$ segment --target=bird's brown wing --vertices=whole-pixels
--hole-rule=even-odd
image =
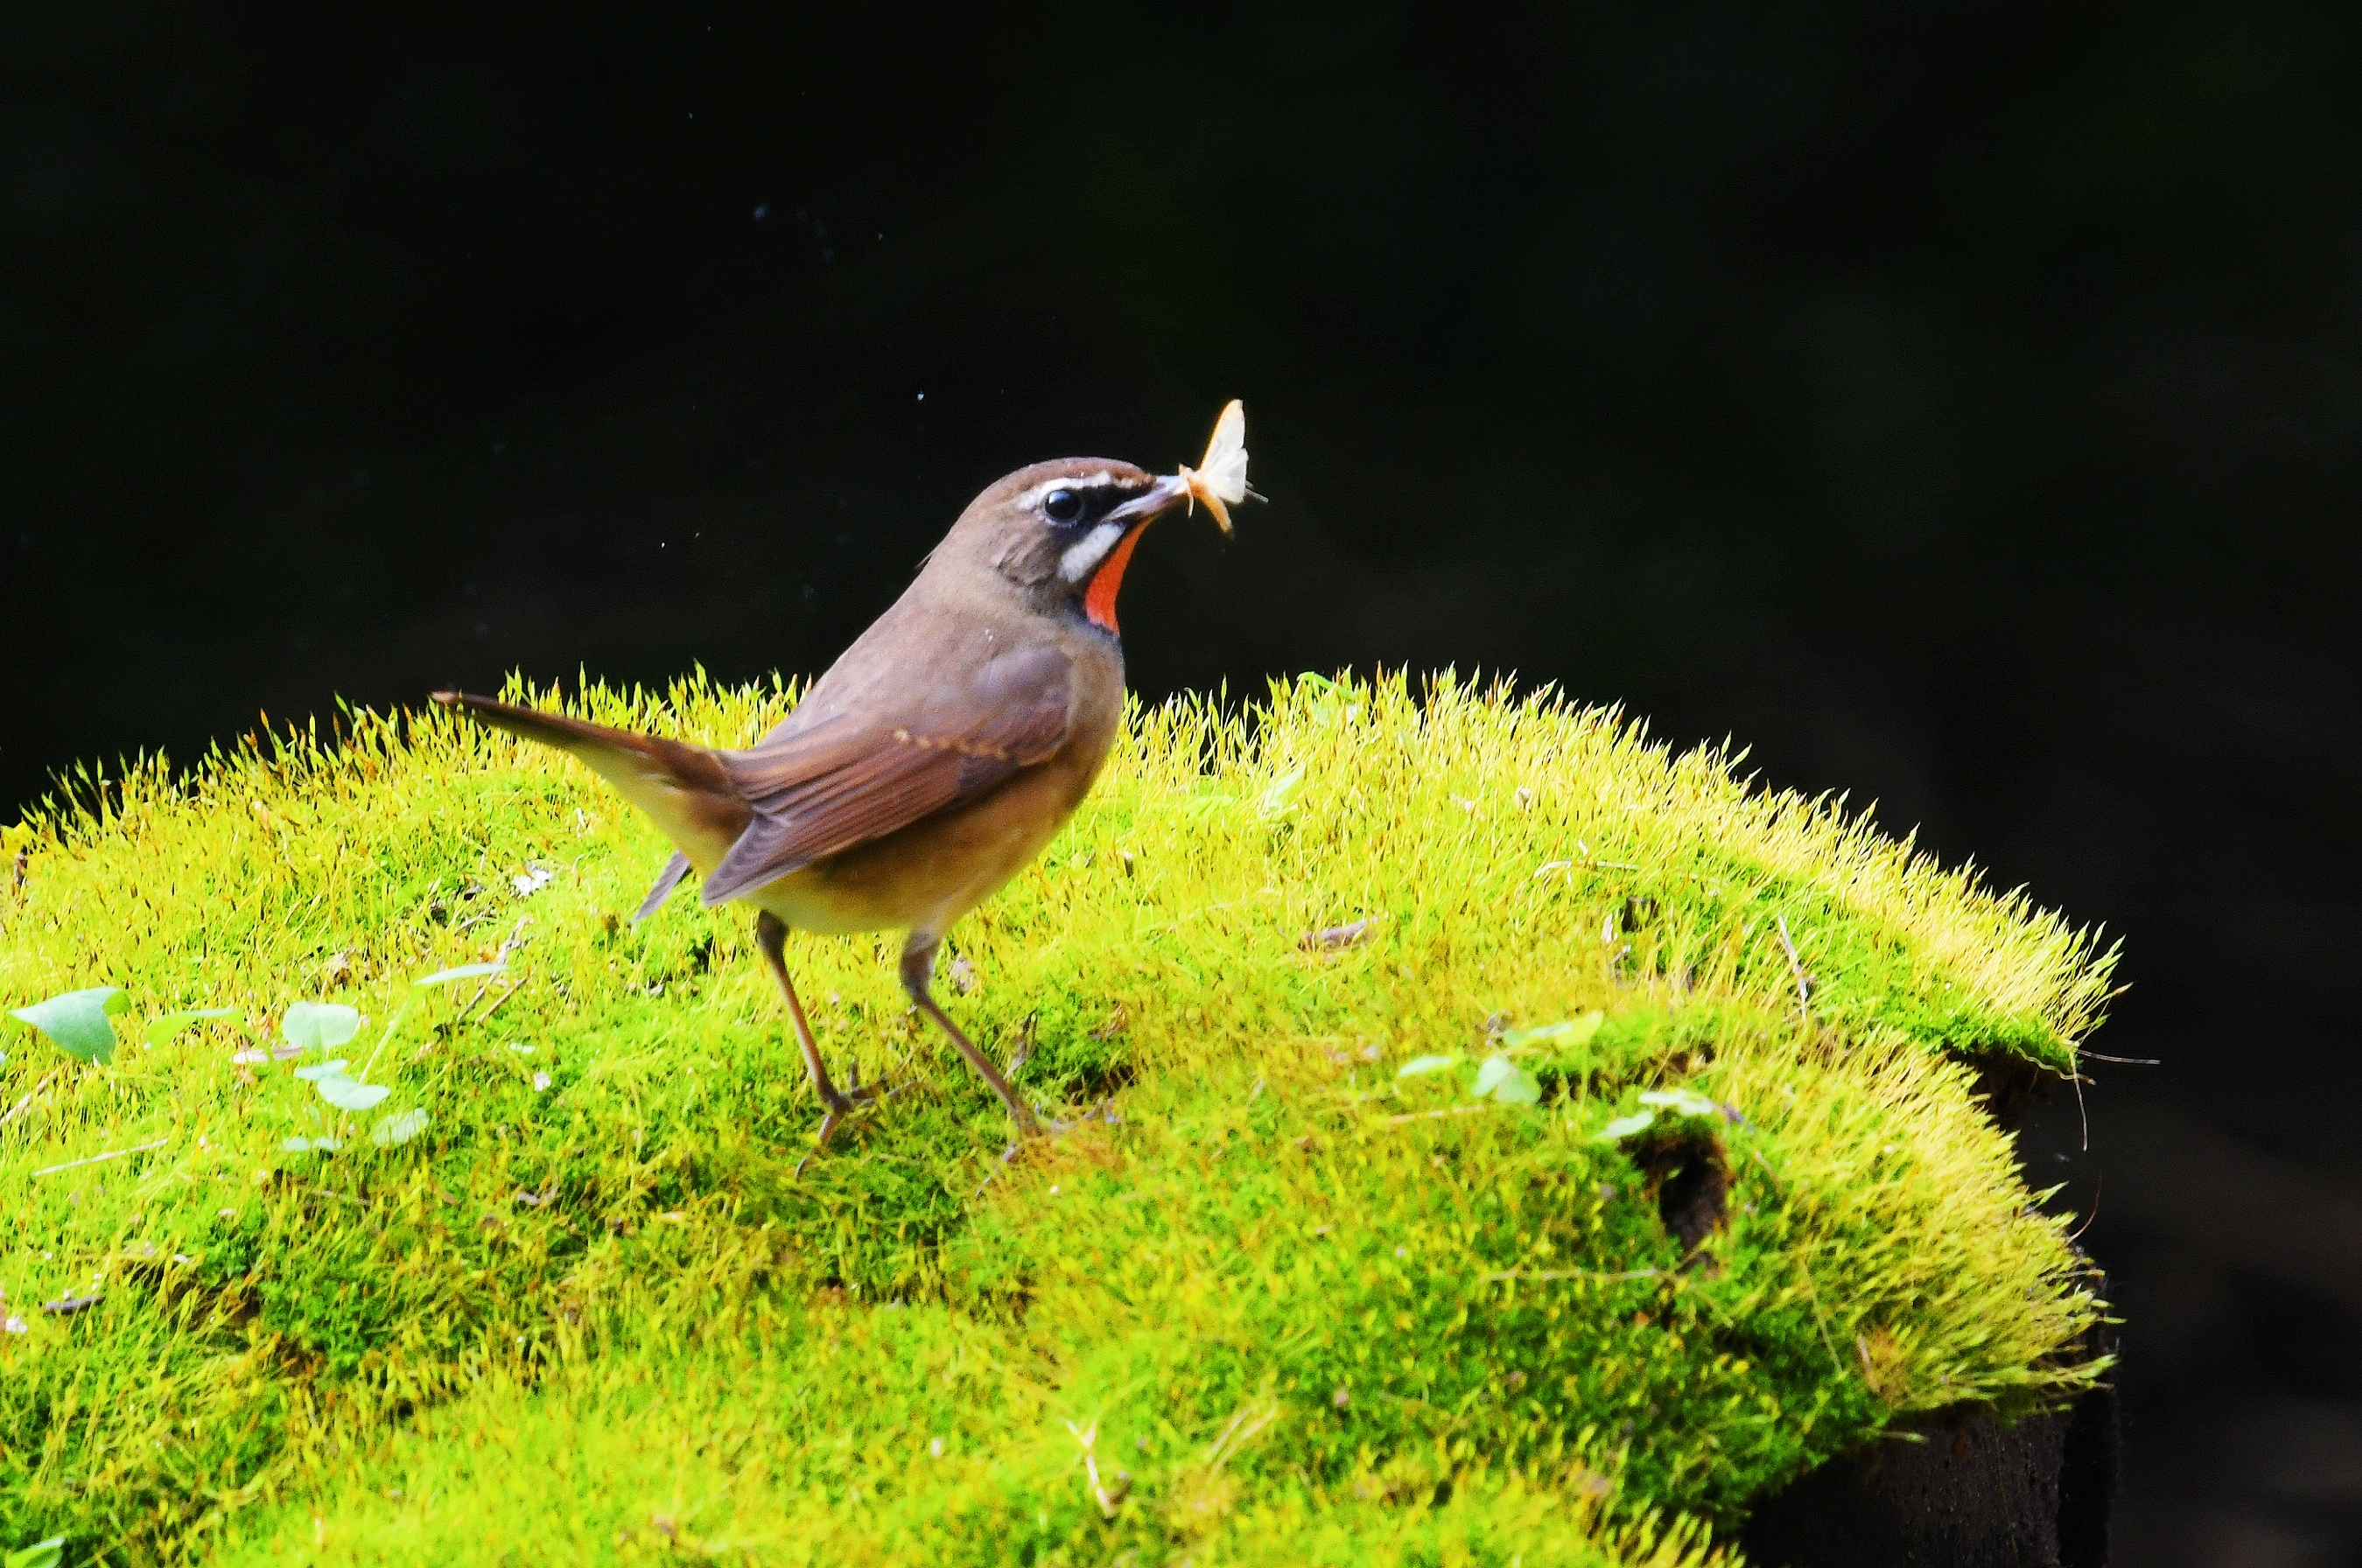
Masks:
[[[766,885],[813,862],[877,838],[981,795],[1024,767],[1043,762],[1057,752],[1068,737],[1071,671],[1065,654],[1053,647],[1037,647],[997,656],[956,679],[877,712],[864,704],[789,730],[750,750],[715,754],[754,816],[719,866],[702,880],[701,900],[710,907]]]

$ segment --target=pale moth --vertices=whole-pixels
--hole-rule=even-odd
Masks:
[[[1200,466],[1195,469],[1183,464],[1175,476],[1187,484],[1191,513],[1198,501],[1206,503],[1225,534],[1233,532],[1227,507],[1248,498],[1263,500],[1246,482],[1248,454],[1244,443],[1244,414],[1242,402],[1234,399],[1228,403],[1219,417]]]

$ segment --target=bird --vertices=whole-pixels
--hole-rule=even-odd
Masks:
[[[821,936],[885,929],[907,932],[898,975],[911,1003],[937,1027],[1004,1105],[1021,1141],[1043,1132],[1034,1110],[932,996],[936,955],[949,928],[1031,862],[1079,806],[1098,776],[1121,726],[1125,685],[1116,598],[1134,549],[1148,525],[1177,505],[1203,501],[1227,535],[1230,504],[1254,493],[1246,487],[1242,407],[1225,407],[1201,467],[1159,476],[1117,459],[1064,458],[1021,468],[987,487],[963,512],[901,595],[828,668],[785,719],[748,749],[722,749],[629,732],[454,690],[431,693],[442,709],[573,756],[648,815],[676,847],[633,920],[646,920],[694,871],[703,905],[751,904],[756,944],[782,999],[823,1115],[815,1149],[883,1085],[833,1080],[787,967],[784,939],[791,929]]]

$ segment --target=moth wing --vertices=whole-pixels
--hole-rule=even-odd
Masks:
[[[1247,493],[1246,477],[1248,455],[1244,443],[1244,417],[1242,401],[1233,399],[1225,407],[1219,417],[1199,471],[1209,491],[1227,502],[1242,501]]]

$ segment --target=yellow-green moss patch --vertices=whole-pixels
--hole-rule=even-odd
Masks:
[[[951,1010],[1076,1125],[1010,1164],[1000,1109],[902,1003],[883,940],[791,938],[789,957],[830,1055],[906,1086],[800,1172],[818,1115],[742,915],[679,899],[637,931],[624,922],[666,850],[650,825],[564,758],[436,718],[356,716],[334,745],[291,734],[211,758],[184,779],[149,765],[16,831],[24,879],[0,872],[0,1007],[103,984],[131,995],[114,1062],[84,1066],[12,1023],[1,1042],[0,1288],[28,1331],[0,1335],[0,1545],[64,1532],[77,1558],[469,1562],[569,1529],[591,1556],[704,1547],[785,1562],[1681,1562],[1765,1492],[1907,1412],[1974,1400],[2020,1411],[2090,1378],[2070,1350],[2098,1311],[2057,1220],[2039,1212],[1970,1093],[1969,1059],[2001,1054],[2064,1072],[2104,999],[2108,958],[2058,919],[1930,863],[1828,803],[1749,790],[1716,753],[1671,756],[1610,714],[1440,680],[1428,690],[1305,678],[1242,712],[1190,701],[1137,712],[1096,794],[1039,863],[954,933],[941,987]],[[358,1007],[391,1100],[340,1117],[279,1060],[241,1064],[304,999]],[[792,689],[697,682],[656,697],[589,690],[574,712],[719,744],[744,744],[792,703]],[[1531,1104],[1471,1096],[1477,1061],[1502,1054],[1540,1094]],[[142,1020],[200,1006],[237,1010],[143,1049]],[[506,954],[486,984],[413,993],[416,977]],[[379,1115],[427,1115],[409,1143],[372,1144]],[[1702,1172],[1716,1224],[1683,1236]]]

